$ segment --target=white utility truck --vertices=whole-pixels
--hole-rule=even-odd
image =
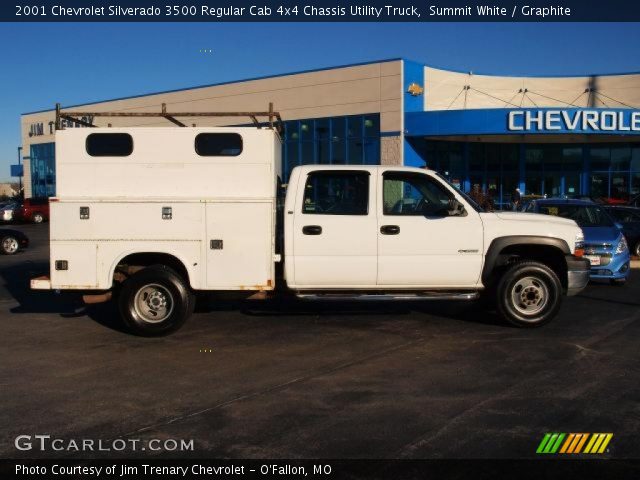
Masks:
[[[550,216],[504,212],[488,213],[432,170],[396,166],[310,165],[293,168],[282,204],[281,165],[281,140],[276,129],[248,127],[135,128],[75,128],[56,132],[57,197],[50,199],[50,276],[32,279],[32,289],[82,290],[88,303],[116,299],[123,319],[129,328],[140,335],[162,335],[179,328],[193,311],[196,291],[252,291],[266,297],[280,289],[307,299],[400,299],[489,300],[506,320],[521,327],[542,326],[557,314],[563,295],[574,295],[587,286],[590,264],[582,258],[583,233],[573,221]]]

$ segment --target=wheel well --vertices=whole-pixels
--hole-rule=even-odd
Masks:
[[[118,281],[123,281],[115,276],[119,274],[123,274],[128,277],[140,269],[146,267],[153,265],[164,265],[172,269],[184,279],[189,284],[189,273],[181,260],[171,254],[151,252],[143,252],[128,255],[119,261],[114,271],[114,279]]]
[[[556,273],[564,288],[567,288],[567,269],[565,257],[565,253],[557,247],[549,245],[525,244],[518,244],[505,247],[499,253],[491,275],[494,278],[498,272],[519,261],[526,260],[537,261],[547,266]]]

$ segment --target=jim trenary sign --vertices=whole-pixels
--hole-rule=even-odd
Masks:
[[[629,109],[525,109],[508,111],[507,128],[509,132],[566,133],[616,133],[620,134],[629,133],[640,134],[640,111]]]

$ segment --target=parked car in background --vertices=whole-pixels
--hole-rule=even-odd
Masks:
[[[14,218],[20,221],[34,223],[41,223],[49,219],[49,198],[27,198],[14,212]]]
[[[606,206],[605,209],[613,218],[617,222],[621,224],[623,228],[623,233],[626,239],[632,254],[636,256],[640,256],[640,208],[624,206]]]
[[[18,208],[19,204],[15,201],[12,201],[0,204],[0,221],[7,223],[13,221],[14,217],[14,211]]]
[[[625,238],[620,227],[606,211],[604,207],[593,202],[581,200],[557,199],[532,200],[525,208],[526,212],[547,214],[574,220],[582,229],[584,234],[584,256],[591,261],[591,270],[590,279],[607,279],[613,284],[624,284],[630,273],[630,252]]]
[[[4,229],[0,229],[0,253],[7,255],[12,255],[23,249],[28,247],[29,243],[28,237],[23,233],[16,230]]]
[[[640,208],[640,194],[631,198],[629,202],[628,201],[628,206],[639,208]]]

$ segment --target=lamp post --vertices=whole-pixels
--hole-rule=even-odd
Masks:
[[[18,146],[17,148],[18,152],[18,165],[21,165],[21,152],[23,147],[22,146]],[[22,175],[19,175],[19,189],[18,193],[20,196],[22,189]]]

